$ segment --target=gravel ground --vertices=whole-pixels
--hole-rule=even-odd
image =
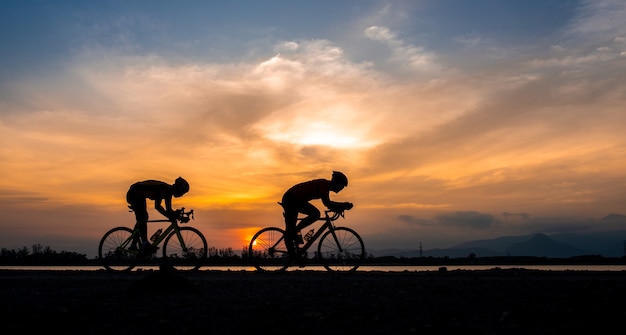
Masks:
[[[626,326],[626,272],[546,271],[496,269],[480,271],[386,272],[360,272],[341,274],[305,270],[270,274],[245,271],[203,271],[187,274],[176,274],[158,271],[111,273],[103,271],[32,271],[0,270],[0,334],[15,334],[40,332],[66,334],[303,334],[557,334],[593,332],[599,334],[622,329]]]

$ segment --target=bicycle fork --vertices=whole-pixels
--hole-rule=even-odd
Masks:
[[[175,233],[181,247],[183,252],[187,253],[188,251],[186,246],[182,235],[179,229],[177,229],[173,232]]]
[[[335,231],[334,227],[333,226],[330,230],[332,236],[338,248],[338,251],[341,253],[343,253],[344,250],[343,249],[342,242],[340,242]]]

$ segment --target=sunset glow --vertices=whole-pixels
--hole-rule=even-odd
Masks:
[[[211,247],[240,249],[258,229],[268,226],[283,227],[282,208],[276,204],[292,184],[316,178],[329,178],[334,169],[348,174],[349,186],[331,198],[356,204],[341,223],[360,232],[368,249],[413,248],[421,242],[426,249],[449,247],[468,240],[544,232],[614,230],[626,238],[626,222],[601,222],[608,213],[626,214],[626,136],[622,128],[626,121],[626,30],[624,1],[615,0],[548,2],[536,1],[467,3],[463,1],[349,1],[212,3],[101,2],[95,5],[70,0],[29,5],[14,0],[1,11],[0,110],[0,210],[0,247],[19,248],[37,243],[94,256],[100,236],[114,226],[135,224],[126,207],[125,193],[132,183],[150,178],[170,182],[181,175],[191,183],[190,193],[174,200],[174,206],[196,210],[194,225],[204,232]],[[469,221],[467,213],[478,213],[486,222]]]

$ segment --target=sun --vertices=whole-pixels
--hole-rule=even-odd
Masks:
[[[347,104],[339,104],[328,106],[307,102],[287,110],[280,110],[260,121],[253,128],[265,137],[276,142],[282,142],[305,146],[324,146],[336,148],[344,148],[355,149],[372,147],[379,144],[380,138],[371,135],[371,131],[376,124],[376,120],[369,118],[362,118],[360,113],[353,107]]]
[[[299,122],[290,126],[279,126],[265,127],[264,132],[266,137],[274,141],[291,143],[306,146],[325,146],[339,148],[357,148],[370,147],[377,144],[374,140],[368,139],[363,130],[357,127],[345,126],[325,121],[311,121],[304,123]]]
[[[245,228],[237,229],[235,234],[238,236],[240,240],[244,242],[244,245],[248,246],[254,236],[258,231],[262,229],[262,227],[251,227],[249,228]],[[253,245],[256,245],[256,239],[253,243]]]
[[[318,145],[342,148],[359,147],[362,141],[357,137],[343,132],[328,125],[313,125],[311,128],[304,132],[293,134],[292,138],[290,142],[309,146]]]

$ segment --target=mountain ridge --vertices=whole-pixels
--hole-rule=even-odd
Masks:
[[[581,234],[564,233],[548,235],[543,233],[539,233],[516,236],[504,236],[491,239],[474,240],[461,243],[448,248],[440,248],[419,250],[409,249],[398,249],[368,250],[368,253],[376,257],[391,257],[403,258],[426,257],[442,257],[459,258],[473,255],[479,257],[514,256],[528,256],[554,258],[565,258],[589,255],[608,257],[621,257],[626,255],[626,230],[621,231],[611,231]],[[616,219],[624,219],[620,217]]]

